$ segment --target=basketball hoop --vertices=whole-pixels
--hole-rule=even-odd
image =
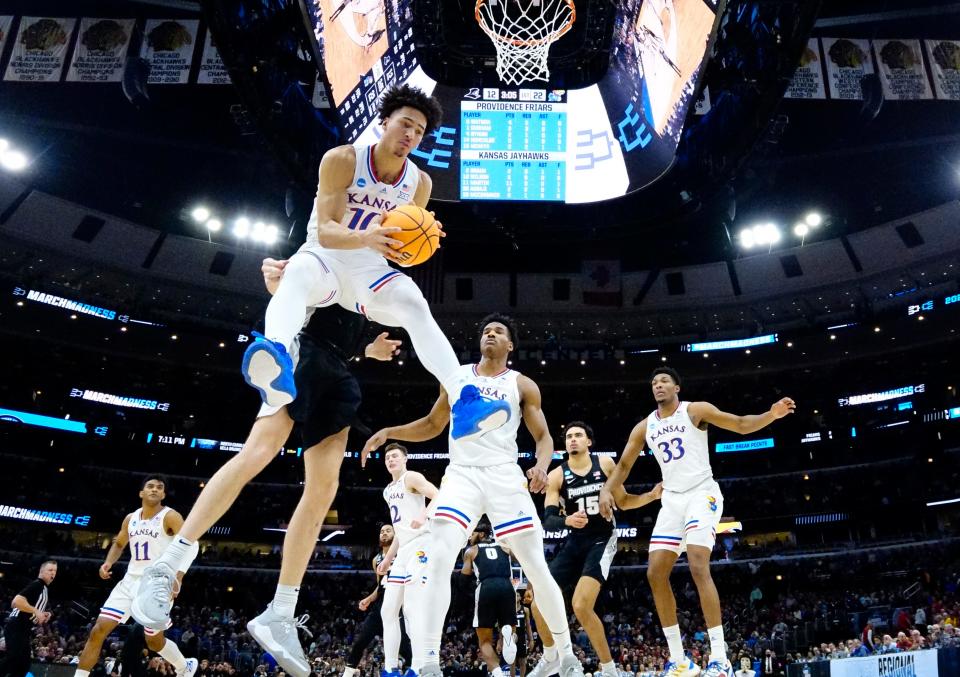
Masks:
[[[570,30],[576,18],[575,0],[476,0],[475,17],[480,27],[493,42],[497,55],[497,74],[505,84],[518,84],[533,80],[549,80],[548,55],[550,45]]]

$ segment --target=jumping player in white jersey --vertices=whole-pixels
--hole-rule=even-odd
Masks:
[[[388,260],[400,262],[393,246],[402,244],[389,236],[399,229],[380,226],[381,215],[409,203],[426,208],[432,189],[432,180],[407,157],[440,122],[442,113],[439,103],[420,90],[406,85],[387,90],[379,107],[382,135],[378,143],[367,147],[339,146],[326,152],[321,160],[316,200],[308,224],[306,242],[290,260],[278,288],[266,310],[264,335],[248,347],[241,366],[246,380],[259,391],[264,402],[271,406],[283,406],[296,398],[293,361],[289,353],[295,337],[304,324],[309,309],[337,304],[383,325],[405,329],[422,364],[457,399],[461,388],[455,378],[459,364],[452,347],[432,316],[428,304],[413,279],[388,265]],[[491,412],[484,400],[476,400],[458,412],[467,429],[483,423]]]
[[[413,669],[418,670],[420,650],[419,639],[414,631],[416,627],[415,616],[422,612],[416,608],[413,598],[420,585],[412,585],[412,572],[420,567],[416,563],[423,551],[425,526],[427,519],[425,499],[434,500],[439,490],[420,473],[407,470],[407,450],[403,445],[392,443],[385,448],[385,465],[393,480],[384,490],[383,496],[389,508],[391,521],[395,531],[395,537],[383,560],[377,567],[378,575],[387,576],[381,613],[383,625],[384,667],[388,677],[400,677],[399,654],[401,639],[400,611],[401,607],[413,650]],[[404,594],[407,589],[415,591],[410,595]]]
[[[111,570],[129,543],[130,559],[125,576],[117,583],[102,607],[79,658],[75,677],[87,677],[98,661],[103,643],[116,626],[125,622],[131,617],[131,605],[141,581],[144,569],[161,555],[183,523],[183,518],[176,510],[162,505],[165,495],[166,481],[161,476],[151,475],[143,481],[139,495],[142,501],[141,508],[127,515],[113,540],[104,562],[99,568],[99,577],[107,581],[112,577]],[[158,654],[174,666],[178,677],[192,677],[199,665],[195,658],[185,659],[177,644],[165,638],[163,632],[144,627],[147,648]],[[177,572],[177,580],[181,581],[186,567]]]
[[[710,641],[710,656],[705,673],[707,677],[733,677],[733,668],[726,654],[719,596],[710,573],[710,557],[716,538],[716,530],[723,513],[723,497],[711,469],[707,436],[708,423],[739,434],[752,433],[795,411],[795,402],[788,396],[774,403],[765,414],[740,416],[722,411],[709,402],[683,402],[679,400],[680,376],[668,366],[653,370],[651,385],[657,409],[634,427],[620,460],[601,493],[600,508],[603,515],[611,519],[616,505],[614,494],[622,485],[646,443],[662,469],[663,487],[661,506],[650,540],[648,576],[660,622],[667,640],[670,654],[663,677],[695,677],[701,669],[684,655],[676,608],[676,600],[669,583],[672,568],[685,546],[691,574],[698,591]]]
[[[544,556],[542,527],[529,491],[540,493],[545,489],[548,468],[553,454],[553,443],[541,407],[541,394],[535,382],[507,367],[507,359],[518,343],[512,320],[501,315],[490,315],[480,323],[481,362],[459,367],[459,373],[465,385],[458,402],[443,389],[428,416],[408,424],[382,429],[367,441],[362,456],[389,440],[424,441],[438,436],[452,419],[449,441],[450,462],[430,511],[430,531],[425,552],[422,639],[424,650],[421,677],[440,675],[439,654],[445,616],[450,605],[450,576],[458,555],[484,512],[492,524],[496,541],[508,547],[535,588],[542,615],[555,640],[553,660],[559,653],[561,677],[583,677],[582,667],[572,651],[562,593],[551,576]],[[519,465],[516,436],[522,418],[536,444],[536,465],[526,472],[530,488]],[[465,431],[458,422],[458,409],[481,399],[495,408],[485,423]]]

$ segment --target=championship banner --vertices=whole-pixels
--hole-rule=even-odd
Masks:
[[[936,98],[943,100],[960,100],[960,41],[942,40],[925,40],[924,43],[933,75]]]
[[[144,31],[145,36],[141,55],[151,65],[147,84],[184,84],[188,82],[199,24],[199,20],[174,20],[148,19]]]
[[[198,84],[210,84],[227,85],[232,83],[225,66],[214,43],[211,31],[208,29],[206,33],[203,51],[197,81]]]
[[[822,59],[818,38],[811,38],[808,42],[794,75],[784,97],[792,99],[826,99],[826,93],[822,68]]]
[[[861,82],[862,76],[874,73],[873,63],[871,57],[869,40],[848,38],[822,38],[823,52],[827,68],[830,96],[835,99],[862,100],[863,96]]]
[[[135,19],[110,19],[82,18],[80,26],[80,32],[66,80],[72,82],[118,82],[122,80],[127,51],[135,23]]]
[[[583,296],[583,303],[588,305],[617,306],[622,305],[622,287],[621,268],[619,260],[595,260],[582,262],[582,277],[581,281]]]
[[[6,43],[6,39],[9,34],[14,16],[0,16],[0,56],[2,56],[3,50]]]
[[[3,80],[26,82],[59,82],[63,71],[70,38],[77,21],[75,18],[54,18],[22,17],[18,33]]]
[[[872,42],[883,90],[884,98],[890,100],[919,100],[932,99],[933,95],[924,64],[919,40],[877,39]]]
[[[871,656],[860,658],[847,658],[829,661],[830,677],[939,677],[937,650],[933,649]]]

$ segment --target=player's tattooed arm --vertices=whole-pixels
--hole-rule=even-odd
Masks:
[[[643,449],[645,442],[645,434],[647,423],[646,417],[633,428],[623,453],[600,493],[600,514],[608,520],[613,518],[613,511],[617,508],[613,493],[615,488],[622,491],[624,482],[629,473]]]
[[[716,406],[708,402],[691,402],[688,408],[688,412],[695,425],[702,428],[704,423],[712,424],[720,428],[743,435],[757,431],[771,424],[772,422],[795,412],[795,402],[788,396],[774,403],[768,411],[757,415],[737,415],[719,410]]]
[[[119,558],[128,544],[128,530],[130,518],[130,513],[124,519],[118,533],[112,541],[104,562],[99,569],[99,576],[105,580],[111,578],[111,569],[113,565]]]
[[[361,465],[364,466],[370,453],[390,440],[409,441],[413,442],[430,440],[441,434],[449,422],[450,416],[450,409],[449,400],[446,392],[441,386],[439,397],[428,415],[409,423],[403,425],[383,428],[370,437],[361,452]]]

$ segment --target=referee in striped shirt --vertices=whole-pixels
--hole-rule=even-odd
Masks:
[[[48,587],[57,575],[57,563],[51,559],[41,565],[37,579],[30,583],[14,597],[11,605],[12,609],[5,624],[6,656],[0,663],[0,677],[24,677],[29,671],[31,663],[31,649],[32,625],[45,623],[50,619],[51,613],[45,610],[48,604]]]

